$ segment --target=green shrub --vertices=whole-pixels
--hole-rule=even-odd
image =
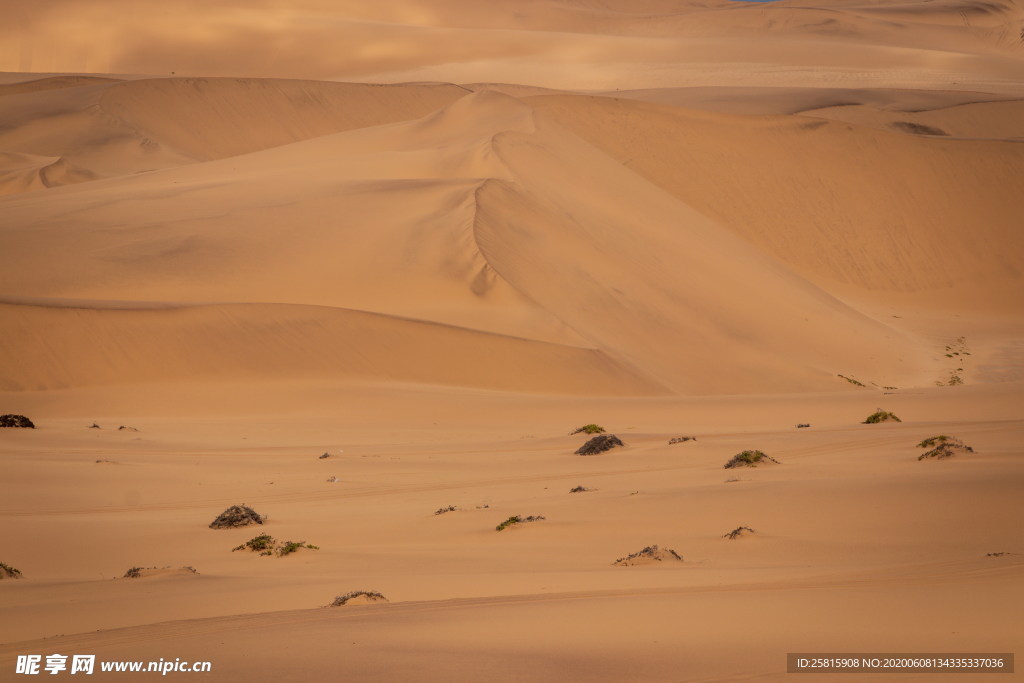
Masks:
[[[496,526],[496,531],[500,531],[514,524],[520,523],[522,521],[518,515],[513,515],[500,524]]]
[[[919,448],[930,448],[935,446],[939,443],[947,441],[953,438],[946,435],[936,435],[938,436],[931,437],[920,442],[918,445]]]
[[[725,464],[724,468],[728,469],[745,466],[750,467],[755,467],[759,464],[766,462],[779,463],[778,461],[759,450],[746,450],[736,455]]]
[[[604,433],[606,430],[599,425],[591,423],[580,427],[573,431],[570,435],[574,435],[580,433],[593,434],[597,434]]]
[[[316,550],[320,549],[318,546],[307,544],[303,541],[297,542],[285,541],[277,551],[279,558],[293,553],[302,548],[306,548]]]
[[[513,515],[497,526],[495,531],[500,531],[515,524],[531,522],[544,520],[546,518],[540,515],[531,515],[526,517],[522,517],[518,515]]]
[[[302,548],[306,548],[314,550],[319,550],[318,546],[308,544],[303,541],[297,542],[287,541],[280,543],[276,541],[273,537],[267,534],[261,534],[238,546],[232,549],[232,551],[244,550],[247,549],[253,552],[258,552],[260,556],[272,556],[276,554],[281,557],[291,554]]]
[[[273,548],[275,544],[275,539],[271,536],[267,534],[261,534],[232,549],[232,552],[247,549],[254,552],[262,552]]]
[[[956,438],[944,435],[940,435],[923,440],[918,445],[919,448],[925,448],[930,449],[918,457],[918,460],[933,459],[941,460],[959,454],[973,453],[974,449]]]
[[[884,411],[879,408],[876,412],[868,416],[862,424],[874,424],[892,420],[896,422],[902,422],[902,420],[892,412]]]

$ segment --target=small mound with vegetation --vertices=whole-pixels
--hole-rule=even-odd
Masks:
[[[290,541],[278,542],[271,536],[267,534],[261,534],[238,546],[232,549],[232,552],[249,549],[249,551],[258,553],[262,556],[271,556],[276,554],[280,557],[291,554],[303,548],[315,550],[319,550],[318,546],[308,544],[303,541],[296,542]]]
[[[455,511],[459,508],[453,505],[448,505],[450,506],[440,508],[434,512],[434,515],[440,515],[444,514],[448,512]]]
[[[592,423],[579,427],[569,434],[570,436],[581,433],[592,434],[600,434],[605,432],[606,430],[599,425]]]
[[[658,545],[646,546],[641,550],[616,560],[613,564],[620,566],[631,566],[641,564],[646,564],[668,560],[673,561],[683,561],[683,559],[677,552],[670,548],[661,549]]]
[[[966,445],[960,440],[956,438],[944,435],[938,435],[924,440],[918,444],[918,448],[923,448],[930,449],[918,456],[918,460],[933,459],[944,459],[958,454],[973,453],[975,449]]]
[[[35,427],[34,423],[27,417],[23,415],[9,414],[0,415],[0,428],[27,428],[34,429]]]
[[[679,436],[681,437],[676,437],[669,439],[668,444],[670,445],[687,442],[688,441],[695,441],[697,437],[689,436]]]
[[[22,578],[22,572],[19,570],[4,563],[0,562],[0,579],[8,578],[17,579]]]
[[[594,437],[589,440],[574,453],[578,455],[593,455],[608,451],[616,447],[620,447],[624,446],[623,442],[616,436],[607,434]]]
[[[228,508],[217,517],[208,527],[214,529],[233,528],[242,527],[254,524],[263,524],[264,518],[249,507],[244,505],[235,505]]]
[[[261,534],[232,549],[232,552],[247,549],[253,552],[259,552],[262,554],[272,554],[275,543],[275,539],[270,534]]]
[[[737,454],[724,465],[725,470],[740,467],[754,467],[768,462],[780,464],[778,461],[759,450],[746,450]]]
[[[586,492],[590,490],[581,485],[572,488],[569,492],[571,493]]]
[[[808,428],[812,426],[808,423],[800,423],[795,426],[799,429],[806,428]]]
[[[500,524],[496,526],[496,531],[500,531],[517,524],[539,521],[544,520],[546,517],[539,515],[533,515],[525,517],[522,517],[518,515],[513,515]]]
[[[135,579],[154,576],[177,575],[198,575],[199,573],[194,567],[186,566],[175,568],[169,567],[136,567],[129,568],[123,576],[123,578],[128,578]]]
[[[291,541],[284,541],[277,549],[277,553],[279,557],[282,557],[296,552],[300,549],[304,548],[312,550],[320,550],[319,546],[307,543],[304,541],[295,542]]]
[[[879,409],[867,417],[862,424],[874,424],[889,421],[902,422],[902,420],[892,412],[884,411]]]
[[[342,595],[337,596],[329,606],[335,607],[342,606],[349,604],[365,604],[377,602],[388,602],[388,599],[382,594],[378,592],[362,591],[353,591]]]
[[[741,537],[745,534],[750,534],[757,533],[752,528],[745,526],[741,526],[723,535],[723,537],[732,540],[734,540]]]

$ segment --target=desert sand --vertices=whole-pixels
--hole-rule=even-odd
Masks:
[[[0,2],[0,145],[0,413],[27,415],[37,428],[0,428],[0,561],[21,574],[0,580],[0,679],[14,678],[17,655],[92,654],[105,661],[210,661],[210,673],[169,673],[170,678],[234,681],[781,681],[789,652],[1024,653],[1024,534],[1019,523],[1024,463],[1024,8],[1009,0],[805,1],[663,0],[296,2]],[[264,517],[262,525],[209,529],[226,507],[245,504]],[[575,455],[593,422],[625,444],[594,456]],[[943,434],[970,445],[947,458],[923,458],[919,442]],[[275,538],[269,554],[234,549],[261,533]],[[767,454],[755,467],[723,467],[746,450]],[[873,674],[869,680],[933,681],[937,674]],[[146,675],[96,672],[98,680],[146,680]],[[657,544],[660,550],[616,566],[615,561]],[[878,409],[902,420],[863,424]],[[544,517],[495,530],[505,519]],[[315,545],[280,554],[286,541]]]

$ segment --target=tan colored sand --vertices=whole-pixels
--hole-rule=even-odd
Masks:
[[[109,660],[211,660],[216,681],[397,680],[665,681],[784,680],[786,652],[1019,652],[1024,539],[1018,519],[1024,476],[1024,289],[1021,6],[1012,2],[704,2],[597,0],[506,2],[180,2],[176,6],[102,0],[0,4],[0,263],[0,413],[28,414],[39,429],[0,429],[0,559],[24,576],[0,581],[0,671],[12,672],[16,654],[89,653]],[[314,545],[281,558],[231,550],[259,533]],[[570,431],[597,422],[626,444],[596,457],[573,456],[587,436]],[[207,528],[221,510],[249,504],[266,522],[234,531]],[[919,441],[945,433],[975,450],[919,462]],[[615,560],[655,543],[685,559],[614,567]],[[743,450],[762,449],[780,464],[724,470],[726,461]],[[326,608],[349,591],[382,592],[389,601]],[[510,515],[544,515],[545,521],[494,531]],[[902,423],[860,424],[876,409],[896,412]],[[739,541],[722,537],[740,525],[757,530]],[[873,680],[934,680],[927,675],[873,676]]]

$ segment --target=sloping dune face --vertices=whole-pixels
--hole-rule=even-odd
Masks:
[[[106,72],[163,76],[7,75],[0,86],[0,192],[3,212],[0,275],[1,318],[9,329],[0,377],[16,389],[72,388],[203,374],[241,379],[320,372],[335,379],[381,379],[558,393],[718,393],[829,390],[842,372],[890,386],[933,384],[937,374],[936,340],[877,311],[894,300],[924,303],[941,312],[986,311],[1009,319],[1024,307],[1021,112],[1020,8],[1015,3],[840,3],[642,2],[412,3],[185,3],[187,21],[152,4],[109,1],[21,6],[2,30],[17,38],[0,58],[7,68],[88,70],[98,59]],[[476,344],[502,371],[466,371],[464,352],[419,356],[414,340],[429,348],[454,335],[450,350]],[[163,358],[148,368],[128,362],[121,369],[97,360],[116,338],[129,356]],[[433,79],[476,83],[346,83],[297,77],[382,81]],[[80,28],[95,25],[109,49],[84,45]],[[192,346],[166,331],[170,320],[182,321]],[[30,356],[47,369],[36,373],[18,364]],[[401,342],[345,346],[392,335]]]
[[[185,681],[202,665],[211,681],[503,682],[786,681],[787,653],[950,653],[967,678],[1020,647],[1024,598],[1024,457],[1024,0],[0,0],[0,670],[48,675],[93,654],[97,681],[140,668]],[[249,509],[244,528],[211,523],[238,505]],[[908,671],[872,669],[871,681],[907,681]],[[587,458],[591,438],[616,446]]]
[[[54,307],[44,317],[70,329],[108,319],[136,319],[142,346],[169,313],[126,310],[83,317],[90,300],[279,305],[262,310],[274,323],[248,336],[250,346],[269,344],[267,355],[289,347],[292,323],[287,306],[330,307],[443,324],[490,334],[474,337],[498,364],[515,364],[528,343],[560,345],[580,362],[547,359],[560,373],[553,376],[534,353],[510,382],[500,382],[466,370],[459,353],[433,360],[430,374],[410,373],[402,362],[383,373],[380,359],[357,368],[334,358],[346,335],[337,315],[316,325],[298,325],[314,342],[283,355],[322,360],[324,372],[571,393],[577,390],[679,392],[790,391],[830,386],[837,368],[848,368],[893,382],[912,382],[926,375],[916,340],[860,314],[714,221],[528,104],[500,93],[469,94],[423,119],[333,134],[240,156],[70,187],[51,193],[29,193],[7,200],[8,225],[0,289],[24,304],[39,298],[79,301],[72,308]],[[241,362],[232,345],[243,341],[237,324],[216,316],[187,336],[197,339],[195,368],[216,365],[209,357],[221,353],[223,367],[246,367],[258,377],[273,365]],[[70,370],[66,364],[43,362],[55,372],[43,386],[119,380]],[[6,358],[19,358],[45,342],[27,335],[11,338]],[[175,363],[158,363],[147,375],[179,376]],[[13,307],[4,313],[11,325],[35,326]],[[51,268],[28,266],[41,249],[49,255]],[[409,338],[415,326],[408,322],[399,336]],[[106,345],[93,331],[80,337]],[[440,343],[425,333],[423,346]],[[408,357],[399,344],[390,353]]]

